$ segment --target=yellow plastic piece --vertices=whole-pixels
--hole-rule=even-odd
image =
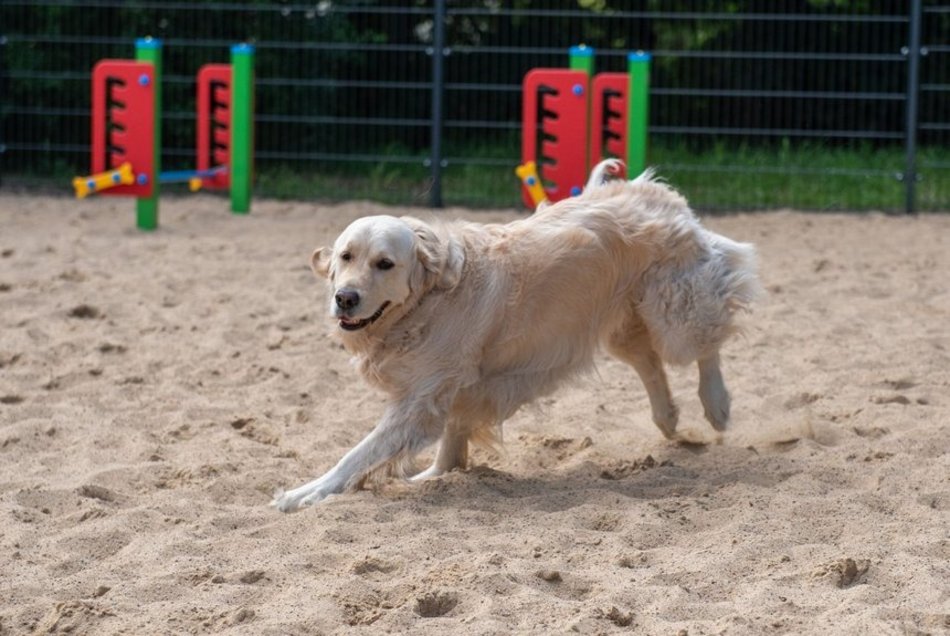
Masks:
[[[189,180],[189,189],[191,192],[195,192],[199,191],[202,187],[202,178],[193,178]]]
[[[518,166],[515,170],[516,175],[518,176],[527,190],[536,207],[546,200],[546,195],[540,179],[538,175],[536,162],[529,161],[524,164]]]
[[[84,198],[90,194],[111,188],[120,185],[132,185],[135,181],[131,163],[125,162],[116,169],[84,177],[75,177],[73,180],[73,185],[75,192],[75,196],[80,199]]]

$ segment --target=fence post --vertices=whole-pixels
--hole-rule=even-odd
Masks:
[[[444,74],[444,58],[448,53],[445,46],[445,27],[446,15],[445,0],[434,0],[434,23],[432,57],[431,147],[430,152],[431,172],[430,207],[437,208],[442,207],[442,170],[443,166],[442,145]]]
[[[2,185],[3,165],[3,160],[6,149],[3,137],[3,104],[5,96],[5,85],[4,81],[5,67],[5,49],[9,39],[4,35],[0,35],[0,185]]]
[[[905,184],[905,212],[911,215],[915,210],[915,191],[917,178],[916,163],[916,147],[918,108],[919,80],[919,63],[921,52],[921,0],[911,0],[910,4],[909,25],[909,45],[902,50],[908,61],[906,98],[905,105],[905,168],[903,177]]]

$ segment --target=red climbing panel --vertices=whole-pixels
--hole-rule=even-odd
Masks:
[[[586,72],[561,69],[534,69],[525,76],[523,83],[523,122],[522,162],[535,161],[548,199],[553,202],[581,192],[587,177],[586,155],[587,151],[588,94],[589,77]],[[533,209],[535,205],[524,187],[523,198],[527,206]]]
[[[130,162],[136,179],[136,184],[112,187],[97,194],[150,197],[155,179],[154,168],[154,125],[155,109],[154,68],[151,63],[125,60],[102,60],[92,69],[92,173],[99,173],[117,168],[124,162]]]
[[[197,104],[197,151],[196,168],[200,171],[230,165],[231,86],[232,80],[231,64],[209,64],[200,68],[197,78],[198,87]],[[230,171],[226,170],[213,176],[202,180],[203,187],[214,189],[228,189],[230,185]]]
[[[592,83],[592,106],[589,160],[591,168],[604,159],[611,158],[627,159],[627,132],[629,108],[628,101],[630,77],[627,73],[600,73],[595,76]]]

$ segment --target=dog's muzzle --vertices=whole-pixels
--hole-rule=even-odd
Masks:
[[[390,304],[387,300],[376,312],[367,318],[358,320],[352,318],[347,316],[339,316],[339,326],[346,331],[356,331],[365,328],[373,323],[381,317]]]

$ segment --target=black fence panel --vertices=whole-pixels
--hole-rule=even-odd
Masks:
[[[534,67],[566,67],[569,46],[583,43],[596,49],[596,70],[623,71],[629,50],[652,52],[648,159],[700,208],[905,209],[910,199],[918,209],[950,209],[950,6],[931,0],[889,0],[843,3],[818,0],[744,0],[727,4],[692,0],[520,0],[511,3],[494,0],[324,0],[306,5],[288,2],[6,1],[0,4],[0,162],[5,186],[44,183],[67,190],[68,178],[89,170],[90,71],[99,58],[133,58],[135,38],[150,35],[164,41],[163,165],[171,170],[194,167],[195,73],[204,62],[227,62],[230,45],[246,41],[256,45],[256,191],[268,196],[339,199],[365,198],[397,203],[519,206],[519,184],[512,170],[520,161],[521,78]],[[919,46],[911,46],[915,6],[919,8]]]

